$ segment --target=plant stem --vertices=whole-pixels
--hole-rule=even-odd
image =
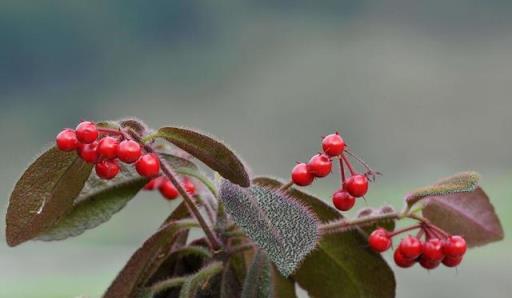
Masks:
[[[346,179],[345,175],[345,171],[343,161],[340,157],[339,162],[340,169],[341,181],[340,186],[343,190],[344,183]]]
[[[229,255],[232,255],[241,252],[251,249],[253,249],[256,247],[255,244],[251,243],[245,243],[247,244],[242,244],[233,248],[229,250]]]
[[[347,230],[356,227],[360,227],[372,224],[375,222],[382,220],[394,220],[402,218],[401,214],[397,212],[393,212],[389,213],[381,214],[378,215],[358,218],[350,220],[346,219],[342,219],[327,223],[320,226],[320,234],[329,234],[346,231]]]
[[[357,174],[349,160],[344,153],[343,155],[342,153],[341,157],[347,166],[349,170],[351,175],[353,176],[353,175]]]
[[[290,187],[294,185],[293,181],[291,180],[285,184],[284,184],[278,189],[281,191],[285,191],[289,189]]]
[[[209,244],[214,251],[221,249],[223,245],[216,235],[207,223],[192,199],[181,184],[176,177],[176,175],[165,159],[164,159],[150,146],[144,143],[141,137],[136,133],[128,129],[128,133],[134,140],[143,145],[146,152],[155,154],[160,159],[161,169],[164,174],[171,182],[176,188],[184,200],[187,207],[192,216],[197,220],[204,232],[208,240]]]

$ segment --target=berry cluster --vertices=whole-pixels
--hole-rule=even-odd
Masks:
[[[436,268],[442,263],[447,267],[456,267],[461,263],[467,248],[466,242],[462,236],[454,235],[449,235],[434,225],[421,224],[419,227],[421,228],[420,235],[416,237],[410,235],[400,241],[399,247],[395,250],[393,255],[396,265],[402,268],[408,268],[412,266],[417,262],[424,268],[430,270]],[[376,252],[381,253],[389,249],[392,244],[392,237],[410,229],[410,228],[392,233],[382,228],[378,228],[369,235],[368,241],[370,248]],[[421,235],[425,235],[425,239],[421,241]]]
[[[159,189],[162,195],[167,199],[174,199],[178,197],[179,193],[173,184],[165,176],[160,176],[160,159],[153,153],[144,153],[140,144],[133,140],[126,134],[122,133],[121,131],[98,127],[93,122],[83,121],[74,129],[65,129],[58,134],[56,138],[56,144],[59,149],[67,152],[76,151],[80,158],[86,162],[95,165],[95,171],[98,177],[106,180],[110,180],[116,177],[120,171],[119,161],[129,164],[135,164],[135,168],[139,175],[151,179],[145,187],[146,190]],[[184,179],[183,183],[189,193],[195,193],[195,186],[190,180]]]
[[[332,164],[334,159],[339,159],[341,178],[341,187],[333,193],[332,198],[333,205],[339,210],[344,211],[350,210],[355,204],[356,198],[364,197],[368,190],[369,185],[369,181],[368,177],[373,177],[378,173],[373,171],[360,159],[346,149],[346,145],[342,137],[337,132],[323,138],[322,143],[323,153],[318,153],[311,158],[308,163],[298,162],[296,166],[292,169],[291,176],[292,181],[295,185],[302,186],[306,186],[311,185],[316,178],[320,178],[328,176],[332,170]],[[366,173],[362,174],[358,173],[352,165],[346,154],[355,158],[367,169]],[[350,177],[345,177],[345,166],[349,169]]]

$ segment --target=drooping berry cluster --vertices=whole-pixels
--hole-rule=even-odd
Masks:
[[[451,235],[432,225],[422,224],[418,226],[421,229],[419,235],[415,237],[410,235],[400,241],[398,248],[396,248],[393,255],[396,265],[402,268],[408,268],[412,266],[417,262],[424,268],[430,270],[436,268],[442,263],[447,267],[456,267],[461,263],[467,248],[466,242],[462,236],[455,235]],[[392,233],[382,228],[378,228],[369,235],[368,241],[370,248],[374,251],[380,253],[387,251],[392,246],[392,237],[412,229],[409,228],[398,231]],[[424,240],[420,239],[424,234]]]
[[[115,178],[119,173],[121,169],[119,165],[119,161],[129,164],[135,164],[135,168],[138,174],[151,180],[148,183],[145,188],[146,190],[158,189],[166,199],[174,199],[178,197],[179,193],[173,184],[165,177],[160,175],[160,159],[153,153],[144,153],[141,145],[120,131],[98,127],[93,122],[83,121],[74,129],[65,129],[58,134],[56,138],[56,144],[59,149],[67,152],[76,151],[80,158],[86,162],[95,165],[95,171],[98,177],[107,180]],[[195,185],[188,179],[184,179],[183,182],[188,193],[195,193]]]
[[[311,185],[316,178],[326,177],[331,173],[333,160],[338,158],[340,166],[341,184],[340,188],[333,193],[332,198],[333,205],[338,209],[342,211],[349,211],[355,204],[356,198],[364,197],[368,191],[369,183],[369,177],[373,177],[378,173],[373,171],[360,159],[346,149],[346,145],[342,137],[337,132],[323,138],[322,143],[323,153],[318,153],[311,158],[308,163],[298,162],[296,166],[292,169],[291,176],[292,181],[295,185],[302,186],[306,186]],[[346,154],[352,156],[366,168],[366,172],[362,175],[355,170]],[[345,172],[345,166],[348,168],[350,177],[346,177]]]

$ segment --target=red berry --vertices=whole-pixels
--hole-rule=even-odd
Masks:
[[[97,150],[99,155],[107,159],[113,159],[117,157],[117,152],[119,143],[118,140],[112,137],[106,136],[108,137],[105,137],[99,141]]]
[[[149,178],[154,177],[158,175],[160,170],[160,162],[158,158],[153,154],[145,154],[137,161],[135,166],[137,171],[141,176]]]
[[[330,174],[332,167],[332,162],[328,156],[324,154],[317,154],[311,158],[307,165],[307,171],[317,177],[324,177]]]
[[[366,176],[362,175],[354,175],[347,179],[344,184],[345,189],[353,196],[356,197],[361,197],[365,195],[367,193],[368,189],[368,180]]]
[[[443,244],[441,240],[436,238],[432,238],[427,241],[423,244],[423,256],[433,261],[441,261],[444,257],[443,248]]]
[[[167,199],[170,200],[176,199],[179,195],[179,192],[169,179],[165,178],[160,185],[159,188],[160,193]]]
[[[89,144],[80,144],[77,150],[78,154],[82,159],[83,160],[88,163],[95,163],[98,159],[98,153],[97,148],[98,144],[99,143],[96,142]]]
[[[342,137],[337,133],[333,134],[331,134],[323,138],[322,143],[322,147],[325,153],[330,156],[338,156],[342,154],[344,150],[345,146],[345,143]]]
[[[74,130],[70,129],[65,129],[59,133],[56,138],[56,144],[59,149],[59,150],[68,152],[77,149],[79,145],[79,142],[77,138],[76,139],[76,134]]]
[[[159,177],[151,179],[144,187],[144,190],[153,190],[159,188],[160,185],[165,178],[162,176]]]
[[[459,265],[462,261],[463,260],[463,256],[452,257],[450,256],[446,256],[442,261],[443,264],[447,267],[455,267]]]
[[[183,183],[184,188],[188,194],[192,195],[192,196],[196,194],[196,188],[194,184],[190,179],[186,178],[184,178],[182,183]]]
[[[457,235],[454,235],[450,236],[444,241],[443,246],[443,252],[446,256],[453,257],[458,257],[464,255],[466,251],[467,247],[466,242],[463,237]]]
[[[79,124],[76,128],[76,134],[77,138],[81,143],[88,144],[94,142],[98,137],[99,133],[94,123],[88,121],[84,121]]]
[[[291,176],[294,183],[295,184],[301,186],[307,186],[311,184],[314,180],[314,176],[310,173],[309,173],[307,169],[307,165],[304,163],[298,163],[292,170]]]
[[[132,140],[122,140],[118,146],[117,153],[118,158],[122,161],[126,163],[132,163],[136,161],[140,158],[141,154],[141,146],[136,142]]]
[[[421,255],[420,259],[419,257],[419,262],[422,267],[429,270],[433,269],[439,266],[441,262],[440,260],[433,260],[424,255]]]
[[[393,255],[394,260],[397,266],[401,267],[402,268],[408,268],[414,265],[415,261],[415,259],[410,259],[404,256],[403,255],[400,251],[399,249],[396,249]]]
[[[386,230],[382,228],[378,228],[371,233],[368,239],[368,242],[371,249],[376,252],[380,253],[385,251],[389,249],[391,245],[391,240]]]
[[[332,201],[334,205],[338,210],[343,211],[347,211],[351,209],[354,206],[355,202],[355,198],[352,196],[347,192],[342,190],[339,190],[334,193],[332,197]]]
[[[101,161],[95,165],[95,170],[98,177],[108,180],[112,179],[119,173],[120,169],[119,165],[114,161],[110,160],[105,160]]]
[[[405,237],[407,238],[402,239],[398,248],[398,249],[402,255],[406,258],[411,259],[415,259],[421,255],[422,253],[422,244],[420,240],[419,241],[416,237],[410,236]]]

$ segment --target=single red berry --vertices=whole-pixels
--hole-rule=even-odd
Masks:
[[[423,256],[433,261],[441,261],[444,257],[443,248],[443,244],[441,240],[436,238],[432,238],[427,241],[423,244]]]
[[[440,265],[441,261],[439,260],[433,260],[428,257],[424,255],[421,255],[420,259],[419,257],[419,262],[422,267],[429,270],[434,269]]]
[[[141,176],[149,178],[154,177],[158,175],[160,170],[160,162],[158,158],[153,154],[145,154],[137,161],[135,166],[137,171]]]
[[[403,255],[398,248],[394,252],[393,257],[396,265],[402,268],[408,268],[414,265],[415,261],[415,259],[410,259],[404,256]]]
[[[459,265],[462,261],[463,260],[463,256],[451,257],[453,256],[446,256],[442,261],[443,264],[447,267],[455,267]]]
[[[307,186],[311,184],[314,180],[314,175],[308,172],[306,163],[298,163],[292,170],[291,176],[292,178],[293,183],[300,186]]]
[[[159,177],[151,179],[144,187],[144,190],[153,190],[159,188],[160,185],[165,178],[162,176]]]
[[[342,154],[345,148],[345,143],[342,137],[337,133],[333,134],[331,134],[323,138],[322,143],[322,147],[324,152],[328,155],[332,157],[334,156],[338,156]]]
[[[194,195],[196,194],[196,188],[194,184],[190,179],[186,178],[184,178],[182,183],[183,183],[184,188],[187,193],[193,196]]]
[[[467,247],[466,242],[463,237],[457,235],[454,235],[450,236],[444,241],[443,246],[443,253],[447,256],[454,257],[458,257],[464,255],[466,251]]]
[[[386,230],[382,228],[378,228],[371,233],[368,239],[368,242],[371,249],[376,252],[380,253],[385,251],[389,249],[392,243],[392,242]]]
[[[95,169],[96,173],[100,178],[108,180],[112,179],[119,173],[120,169],[119,165],[115,161],[109,160],[102,160],[95,165]]]
[[[80,144],[77,150],[78,154],[82,159],[83,160],[88,163],[96,163],[98,159],[98,150],[97,152],[98,142],[94,142],[90,144]]]
[[[164,179],[161,183],[159,187],[159,190],[162,195],[163,196],[168,200],[172,200],[177,198],[179,196],[179,192],[169,179]]]
[[[355,202],[355,198],[352,196],[347,192],[342,190],[338,190],[333,194],[332,199],[333,204],[338,210],[343,211],[347,211],[351,209],[354,206]]]
[[[117,151],[117,155],[120,160],[126,163],[132,163],[138,160],[141,156],[141,146],[136,142],[132,140],[122,140],[118,146]]]
[[[398,249],[403,256],[409,259],[415,259],[421,255],[422,253],[422,242],[415,237],[411,236],[407,236],[406,238],[402,239],[398,248]]]
[[[345,189],[353,196],[356,197],[362,197],[367,193],[368,189],[368,180],[366,176],[362,175],[354,175],[347,179],[344,184]]]
[[[118,140],[112,137],[108,136],[106,137],[105,137],[99,141],[97,150],[99,155],[107,159],[113,159],[117,157],[117,153],[119,142]]]
[[[76,128],[76,134],[77,138],[81,143],[88,144],[94,142],[98,137],[99,133],[94,123],[88,121],[84,121],[79,124]]]
[[[332,166],[332,162],[328,156],[324,154],[317,154],[311,158],[307,165],[307,171],[317,177],[324,177],[330,174],[331,172]]]
[[[59,150],[68,152],[77,149],[79,145],[79,142],[76,136],[76,134],[74,130],[70,129],[65,129],[59,133],[56,138],[56,144]]]

